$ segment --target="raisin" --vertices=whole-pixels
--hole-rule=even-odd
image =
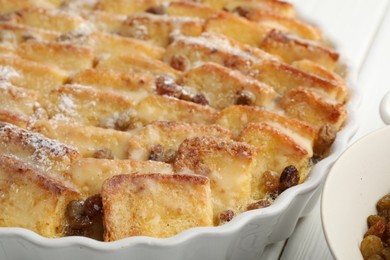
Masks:
[[[371,235],[374,235],[378,237],[382,238],[386,230],[386,222],[383,220],[378,220],[376,223],[371,226],[365,234],[364,237]]]
[[[173,57],[172,58],[170,64],[172,68],[173,68],[180,71],[185,71],[187,67],[187,61],[185,57],[181,56],[175,56]]]
[[[247,206],[247,210],[251,210],[263,208],[267,207],[271,205],[270,201],[266,199],[261,199],[263,200],[260,200],[256,202],[252,203]]]
[[[387,222],[386,227],[386,232],[385,230],[387,238],[390,238],[390,222]],[[390,244],[389,245],[390,247]]]
[[[84,236],[92,238],[98,240],[102,241],[103,239],[104,228],[103,227],[103,209],[102,200],[100,195],[93,195],[95,196],[88,197],[85,201],[81,200],[75,200],[70,202],[67,206],[65,214],[66,219],[68,224],[65,229],[65,236]]]
[[[145,11],[145,12],[153,14],[161,15],[165,14],[165,8],[162,6],[154,6],[156,7],[151,7],[146,10]]]
[[[372,256],[376,254],[381,254],[382,251],[384,247],[383,246],[381,239],[379,237],[372,235],[368,235],[370,236],[366,236],[361,243],[360,249],[364,259],[367,259]]]
[[[337,130],[334,125],[329,124],[325,124],[319,129],[316,140],[315,140],[313,148],[313,151],[316,157],[322,158],[326,155],[329,150],[330,147],[333,143],[336,137],[337,131]]]
[[[390,208],[390,193],[388,194],[383,197],[378,201],[376,206],[379,213],[381,213],[381,211],[389,210]]]
[[[101,149],[100,149],[94,152],[93,157],[93,158],[100,159],[114,159],[114,157],[115,157],[113,152],[112,151],[112,150],[105,148]]]
[[[65,236],[86,236],[86,232],[85,229],[75,229],[69,226],[68,226],[66,227],[65,228],[65,232],[64,230]]]
[[[232,12],[238,14],[240,16],[244,17],[248,17],[248,16],[250,12],[251,11],[247,8],[241,6],[237,6]]]
[[[236,102],[237,105],[251,105],[255,102],[256,98],[254,94],[252,92],[245,90],[241,90],[243,91],[239,91],[235,94],[237,95]]]
[[[168,163],[173,163],[176,157],[176,151],[172,149],[169,149],[165,151],[163,155],[163,162]]]
[[[205,96],[202,94],[197,94],[190,100],[193,102],[197,104],[204,105],[209,105],[209,103]]]
[[[171,149],[166,150],[165,151],[163,146],[159,144],[157,144],[151,146],[151,150],[149,156],[149,160],[157,161],[162,162],[169,163],[173,163],[174,160],[176,156],[176,151]]]
[[[66,210],[65,215],[69,225],[72,229],[83,229],[92,225],[92,221],[89,218],[85,213],[84,208],[84,201],[80,200],[74,200],[68,203]]]
[[[385,260],[390,260],[390,247],[385,247],[382,251],[382,255],[383,255]]]
[[[220,213],[219,218],[219,224],[223,224],[232,220],[234,216],[234,212],[230,209]]]
[[[114,128],[117,130],[122,131],[126,131],[135,127],[135,120],[132,111],[127,111],[123,113],[122,113],[115,122]]]
[[[37,41],[40,39],[37,36],[31,33],[23,33],[21,36],[22,40],[25,41]]]
[[[91,218],[95,218],[94,217],[102,214],[103,205],[102,204],[102,197],[98,194],[96,195],[94,195],[87,198],[84,203],[84,210],[86,215]]]
[[[368,227],[370,227],[376,223],[377,221],[381,220],[385,220],[385,218],[378,215],[370,215],[367,219]]]
[[[88,36],[89,35],[78,30],[76,30],[60,35],[57,40],[57,41],[63,43],[84,44],[88,37]]]
[[[158,76],[160,77],[157,77],[155,82],[156,86],[156,91],[158,95],[164,95],[171,96],[177,98],[178,98],[181,96],[182,92],[181,88],[177,86],[174,82],[174,81],[162,76]]]
[[[149,158],[147,159],[154,161],[162,161],[164,150],[163,146],[159,144],[155,144],[157,145],[152,145],[150,151]]]
[[[291,165],[285,168],[280,176],[279,181],[280,182],[278,190],[279,194],[286,190],[287,189],[296,185],[299,183],[299,179],[300,179],[299,173],[295,166]]]

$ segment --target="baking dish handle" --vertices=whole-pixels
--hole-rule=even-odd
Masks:
[[[389,90],[384,96],[381,101],[379,109],[380,109],[380,113],[382,120],[385,124],[390,125],[390,92]]]

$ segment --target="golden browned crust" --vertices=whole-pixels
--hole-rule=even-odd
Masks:
[[[69,201],[79,198],[79,192],[72,186],[60,179],[53,176],[49,176],[37,169],[30,164],[26,163],[12,157],[0,154],[0,189],[2,193],[0,200],[0,226],[5,227],[22,227],[27,228],[47,237],[62,237],[66,223],[64,214],[65,208]]]
[[[191,175],[166,175],[149,173],[151,174],[127,175],[118,175],[113,177],[105,182],[102,190],[103,206],[105,214],[104,221],[105,233],[104,237],[105,241],[113,241],[130,236],[143,235],[157,237],[169,237],[189,228],[200,226],[212,226],[212,213],[209,181],[206,177]],[[132,212],[130,215],[126,212]]]
[[[286,93],[280,100],[279,104],[284,110],[287,115],[293,118],[306,122],[316,128],[319,128],[327,123],[334,125],[336,129],[340,129],[347,116],[347,112],[343,106],[331,100],[325,98],[316,91],[306,88],[297,88]]]
[[[290,63],[299,60],[308,59],[320,64],[330,70],[333,70],[337,64],[339,57],[338,53],[315,42],[300,39],[300,38],[290,36],[272,29],[268,34],[260,46],[261,48],[270,53],[277,55],[282,58],[285,62]]]
[[[26,163],[30,163],[38,167],[47,173],[64,175],[64,170],[72,163],[80,157],[78,151],[71,147],[63,144],[55,140],[49,139],[38,133],[22,129],[10,124],[0,122],[0,154],[14,156]]]
[[[46,96],[51,90],[64,83],[68,79],[68,74],[64,71],[47,65],[32,61],[26,60],[18,57],[4,56],[0,56],[0,66],[8,66],[13,68],[17,72],[17,76],[7,79],[11,83],[16,86],[20,87],[34,90],[38,92],[43,96]],[[42,77],[43,74],[46,77]]]
[[[202,175],[209,178],[213,200],[214,224],[219,224],[219,215],[226,210],[231,210],[237,212],[244,210],[251,196],[251,180],[255,170],[254,167],[256,152],[254,148],[244,143],[237,142],[209,137],[197,137],[186,139],[180,146],[175,159],[174,166],[174,170],[179,173],[196,174]],[[227,165],[226,161],[230,162]]]

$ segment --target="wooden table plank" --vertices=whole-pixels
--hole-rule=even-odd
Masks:
[[[358,80],[358,87],[361,93],[362,99],[362,103],[358,110],[360,124],[360,128],[351,143],[355,141],[373,130],[383,127],[384,125],[379,116],[379,104],[381,99],[386,92],[390,90],[389,72],[390,64],[390,3],[386,2],[387,7],[383,7],[382,12],[385,14],[382,23],[375,32],[372,39],[367,39],[364,45],[371,48],[364,50],[362,46],[353,48],[361,55],[366,54],[355,61],[360,62],[361,66],[360,74]],[[310,259],[332,259],[323,234],[320,219],[320,206],[318,204],[310,215],[300,221],[293,235],[289,240],[285,248],[281,260],[292,260],[297,259],[301,260]],[[351,39],[366,39],[365,35],[351,37]],[[360,27],[355,31],[359,33]],[[375,4],[371,1],[370,4]],[[351,43],[356,43],[352,40]]]

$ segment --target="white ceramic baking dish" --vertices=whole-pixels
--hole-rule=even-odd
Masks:
[[[195,228],[188,230],[170,238],[161,239],[146,237],[131,237],[115,242],[101,242],[82,237],[69,237],[54,239],[45,238],[29,230],[18,228],[0,228],[0,260],[43,259],[89,259],[100,260],[113,259],[117,260],[124,259],[130,260],[135,259],[167,259],[171,260],[180,259],[210,259],[214,260],[221,259],[260,259],[265,247],[269,244],[287,239],[292,233],[298,220],[309,213],[317,202],[322,189],[322,185],[330,168],[341,153],[346,147],[350,139],[356,132],[357,128],[356,112],[359,101],[359,96],[356,89],[354,68],[349,67],[348,85],[351,89],[351,96],[347,106],[348,114],[348,119],[345,126],[338,135],[329,156],[315,165],[312,169],[308,178],[304,183],[289,189],[282,193],[270,207],[246,212],[237,216],[230,222],[222,226]],[[321,30],[326,33],[326,26],[320,26]],[[337,39],[331,39],[333,43],[337,46]]]

